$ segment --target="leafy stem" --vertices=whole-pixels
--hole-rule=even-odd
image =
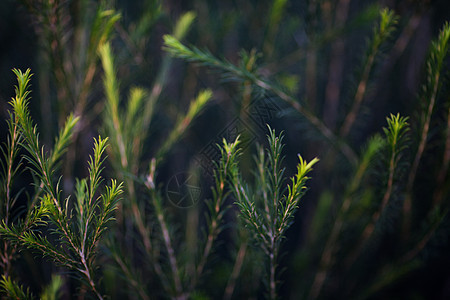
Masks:
[[[230,173],[230,179],[233,191],[236,198],[236,204],[240,210],[240,215],[247,227],[249,231],[267,257],[268,261],[268,292],[271,299],[277,299],[277,282],[276,278],[277,262],[281,244],[287,230],[291,224],[300,200],[303,196],[306,190],[306,181],[310,178],[306,175],[312,170],[312,166],[319,160],[315,158],[309,162],[305,161],[299,154],[299,161],[296,174],[291,178],[291,182],[287,186],[287,192],[282,186],[284,179],[284,168],[280,167],[283,160],[282,151],[282,135],[278,136],[274,132],[269,126],[269,134],[268,136],[269,146],[267,150],[268,164],[265,163],[265,155],[260,151],[258,164],[260,169],[265,166],[264,171],[265,175],[260,178],[269,178],[265,186],[256,187],[256,190],[262,188],[263,192],[262,196],[256,192],[252,192],[248,185],[242,180],[237,164],[233,164],[233,169]],[[239,152],[239,137],[232,143],[224,142],[222,153],[231,153],[236,156]],[[270,191],[267,195],[265,190]]]

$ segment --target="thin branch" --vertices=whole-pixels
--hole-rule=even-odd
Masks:
[[[240,246],[235,261],[232,272],[226,286],[224,295],[223,300],[228,300],[232,299],[233,293],[235,289],[236,283],[240,273],[246,256],[247,248],[247,242],[243,242]]]
[[[347,144],[333,133],[319,118],[300,104],[298,100],[283,91],[275,85],[266,80],[261,78],[257,75],[246,70],[247,69],[242,69],[226,61],[222,61],[214,57],[208,52],[200,50],[194,47],[189,48],[182,44],[174,37],[167,35],[164,36],[165,44],[165,49],[175,57],[183,58],[189,61],[199,62],[206,65],[220,69],[231,75],[236,76],[241,79],[246,80],[250,80],[254,84],[264,90],[272,92],[290,105],[298,112],[302,115],[313,125],[318,129],[320,133],[342,152],[349,162],[355,165],[357,161],[357,156],[348,144]]]

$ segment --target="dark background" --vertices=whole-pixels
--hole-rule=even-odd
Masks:
[[[374,23],[374,18],[363,19],[316,47],[315,89],[309,90],[311,79],[306,67],[307,57],[288,62],[289,54],[311,42],[315,36],[327,31],[327,20],[308,10],[309,1],[289,1],[278,32],[273,40],[266,40],[268,11],[271,6],[271,1],[220,1],[191,0],[187,1],[163,1],[163,16],[157,20],[144,44],[139,49],[140,56],[136,58],[117,32],[113,44],[118,53],[119,71],[123,91],[134,85],[150,87],[164,54],[161,49],[162,35],[169,32],[175,20],[185,11],[192,10],[196,12],[197,18],[185,41],[209,52],[237,64],[241,49],[263,51],[265,45],[272,45],[274,51],[262,55],[258,62],[262,73],[278,80],[287,74],[296,75],[298,80],[294,94],[300,99],[308,99],[311,109],[332,128],[337,127],[350,103],[357,80],[358,68]],[[371,80],[371,84],[357,128],[348,139],[350,144],[358,153],[370,135],[381,133],[387,115],[398,112],[413,119],[419,113],[417,94],[425,77],[424,64],[431,40],[436,38],[445,21],[450,20],[450,1],[356,1],[350,1],[347,25],[371,4],[391,7],[400,16],[398,29],[384,48],[384,54],[379,60]],[[161,112],[156,115],[152,141],[148,146],[148,159],[165,139],[178,106],[185,106],[201,88],[211,88],[214,92],[214,99],[183,138],[170,152],[160,171],[158,181],[163,185],[176,173],[186,171],[204,158],[201,154],[210,145],[218,142],[231,131],[236,130],[246,135],[250,142],[241,165],[248,176],[252,165],[251,154],[256,142],[264,143],[266,132],[261,121],[261,112],[243,106],[241,96],[242,87],[237,83],[224,81],[217,71],[175,60],[170,70],[168,83],[161,96]],[[303,273],[297,272],[300,254],[318,198],[324,190],[330,190],[338,201],[350,172],[349,167],[337,155],[334,169],[326,165],[329,146],[320,139],[304,120],[273,95],[267,95],[264,99],[273,114],[265,115],[267,122],[278,131],[284,130],[286,175],[292,175],[295,170],[297,152],[309,160],[316,156],[325,161],[313,172],[310,187],[284,245],[287,254],[280,263],[288,269],[282,275],[281,295],[287,298],[299,296],[297,281],[302,281]],[[15,79],[11,70],[31,68],[33,74],[31,112],[45,142],[51,143],[58,127],[58,111],[54,102],[57,95],[52,90],[55,78],[47,74],[44,80],[42,72],[46,72],[45,48],[40,33],[39,24],[20,1],[5,0],[0,2],[0,116],[3,121],[8,117],[8,101],[14,94]],[[440,232],[421,255],[423,266],[403,277],[394,284],[375,295],[374,299],[448,299],[450,295],[450,268],[448,230]],[[119,25],[127,30],[150,1],[133,1],[117,0],[114,7],[123,14]],[[90,128],[85,128],[76,144],[79,165],[85,162],[91,146],[90,140],[99,133],[95,120]],[[432,133],[432,145],[426,153],[422,168],[433,174],[439,163],[433,159],[442,144],[441,139]],[[338,79],[340,105],[334,112],[327,109],[327,85],[333,77]],[[418,177],[423,187],[417,188],[416,201],[426,202],[434,177],[425,173]],[[90,97],[91,104],[102,100],[101,71],[93,82]],[[444,86],[436,116],[437,128],[442,128],[445,103],[448,99],[448,88]],[[6,122],[0,122],[1,141],[6,137]],[[381,251],[387,253],[394,242],[387,239]],[[74,176],[84,176],[82,167],[74,169]],[[340,53],[333,50],[338,41],[344,45]],[[331,285],[330,290],[339,291],[336,295],[345,295],[345,291]],[[43,110],[44,105],[50,105],[53,117]],[[398,38],[404,38],[405,45],[394,44]],[[211,178],[206,175],[204,187],[211,183]],[[78,12],[74,3],[71,11],[75,16]],[[370,269],[379,262],[371,261]],[[337,63],[337,70],[330,67]]]

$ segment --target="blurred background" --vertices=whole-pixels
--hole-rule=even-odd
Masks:
[[[208,51],[214,56],[237,65],[245,63],[246,68],[276,83],[311,111],[331,130],[337,134],[350,107],[361,76],[367,46],[378,21],[380,7],[391,8],[399,18],[395,31],[381,46],[368,81],[363,105],[352,129],[345,140],[358,156],[371,136],[382,131],[389,113],[409,116],[412,128],[417,127],[421,104],[417,96],[426,77],[425,62],[432,40],[436,38],[444,23],[450,20],[450,2],[446,0],[432,0],[374,1],[370,0],[222,1],[193,0],[179,1],[135,1],[117,0],[101,2],[104,6],[120,13],[121,17],[112,30],[112,43],[121,91],[125,96],[131,87],[140,86],[157,93],[158,100],[142,156],[142,173],[146,172],[151,158],[155,156],[179,117],[200,90],[208,88],[213,91],[213,98],[182,136],[167,153],[158,171],[157,182],[170,200],[170,181],[177,175],[201,173],[197,186],[201,189],[201,196],[195,197],[195,204],[210,196],[212,165],[218,154],[216,146],[224,137],[231,141],[239,134],[243,137],[244,153],[241,162],[244,174],[251,178],[255,144],[266,144],[267,124],[284,134],[286,175],[294,175],[298,152],[308,160],[318,156],[321,160],[311,175],[310,188],[302,203],[284,245],[285,254],[280,261],[281,283],[280,295],[284,298],[299,299],[312,284],[324,245],[320,240],[326,238],[352,172],[352,165],[322,137],[313,126],[287,103],[270,93],[258,93],[248,83],[222,76],[221,71],[170,57],[163,51],[163,35],[173,32],[176,21],[186,12],[191,11],[197,16],[182,42]],[[69,194],[77,177],[86,176],[85,165],[92,146],[92,138],[102,132],[101,115],[104,109],[103,75],[100,62],[89,55],[88,23],[94,9],[100,2],[84,0],[59,1],[3,0],[0,4],[0,115],[2,120],[8,119],[9,101],[14,94],[15,79],[11,70],[15,68],[33,70],[31,112],[39,128],[43,142],[50,145],[69,112],[83,116],[63,168],[65,192]],[[442,229],[418,257],[420,266],[398,272],[402,275],[388,273],[381,287],[367,297],[375,299],[450,299],[449,229]],[[388,229],[378,242],[370,259],[359,261],[363,267],[342,271],[336,265],[321,297],[331,299],[363,297],[367,287],[364,282],[379,265],[390,265],[398,250],[396,240],[399,236]],[[424,157],[415,192],[415,201],[427,209],[440,162],[434,158],[442,153],[442,139],[438,132],[444,127],[449,88],[444,83],[428,148]],[[328,220],[322,220],[322,229],[317,236],[311,236],[319,200],[329,200],[327,211]],[[350,249],[353,237],[351,230],[338,241]],[[188,210],[168,204],[175,215],[186,215]],[[6,122],[0,122],[0,140],[6,140]],[[228,260],[229,246],[218,252],[220,259]],[[223,243],[233,240],[233,232],[226,232],[221,238]],[[246,296],[245,283],[252,280],[248,278],[242,282],[241,295]],[[209,290],[206,284],[204,288],[213,298],[221,292]],[[23,280],[33,287],[32,281],[23,270]],[[369,175],[369,188],[379,185],[376,178],[371,183]],[[395,226],[396,222],[387,220],[386,228]],[[386,270],[381,268],[378,278],[383,278]]]

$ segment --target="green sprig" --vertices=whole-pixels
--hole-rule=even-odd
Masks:
[[[260,149],[257,162],[259,171],[258,175],[260,186],[254,187],[255,193],[241,177],[237,164],[232,164],[232,170],[229,175],[233,192],[236,198],[236,204],[240,210],[240,215],[254,239],[265,254],[269,262],[268,282],[270,299],[277,299],[276,275],[277,261],[282,240],[284,239],[286,230],[290,227],[299,202],[306,190],[307,174],[312,170],[312,166],[319,161],[316,157],[308,163],[299,154],[299,161],[296,174],[291,178],[290,183],[283,187],[285,169],[281,167],[283,159],[282,152],[283,146],[282,142],[283,136],[277,134],[270,127],[268,136],[269,146],[265,153]],[[222,160],[225,152],[228,157],[237,155],[239,141],[237,138],[233,144],[225,143],[222,147]],[[258,192],[261,188],[262,192]]]

